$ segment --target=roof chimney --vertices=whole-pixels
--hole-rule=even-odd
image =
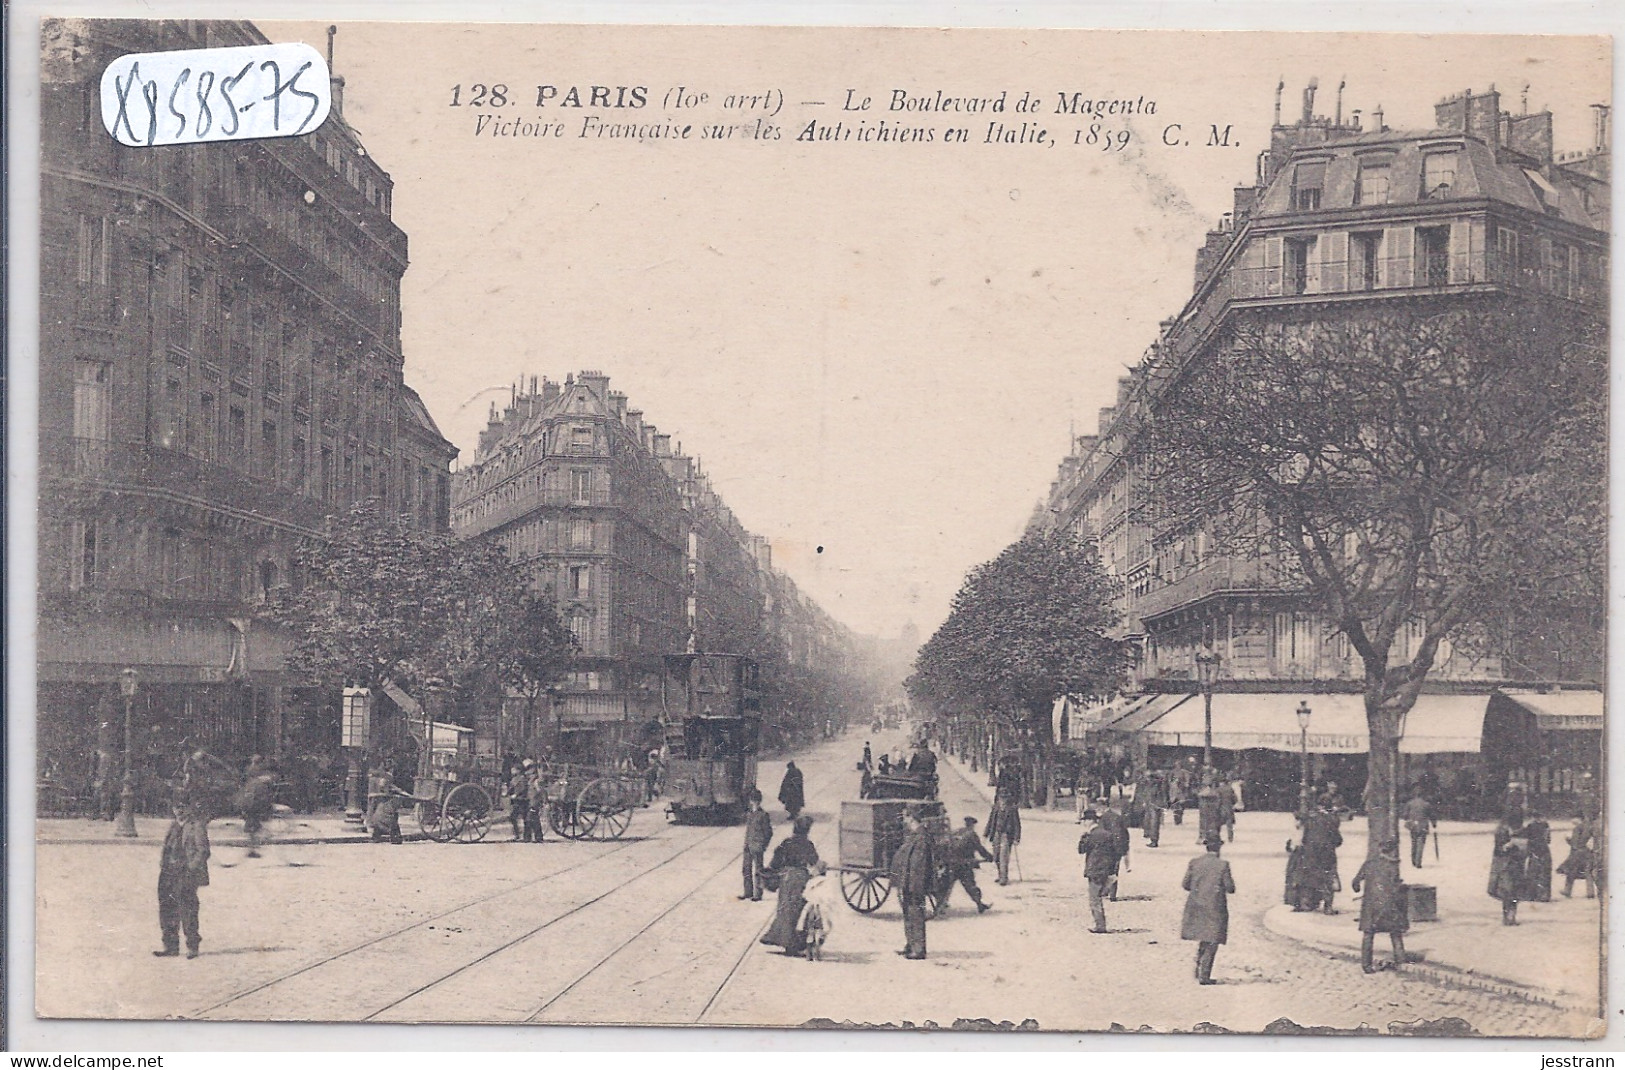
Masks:
[[[1595,130],[1594,150],[1599,151],[1608,150],[1609,139],[1610,105],[1601,103],[1591,104],[1594,112]]]
[[[343,96],[345,83],[343,77],[338,75],[334,68],[334,41],[338,28],[334,25],[330,25],[327,30],[327,64],[330,74],[331,100],[331,112],[342,117]]]
[[[1307,84],[1303,93],[1303,105],[1301,121],[1306,125],[1313,121],[1313,114],[1314,99],[1318,88],[1318,77],[1312,77]]]
[[[1284,89],[1284,75],[1278,82],[1275,95],[1274,112],[1274,120],[1273,125],[1277,126],[1281,125],[1281,112],[1282,96]]]

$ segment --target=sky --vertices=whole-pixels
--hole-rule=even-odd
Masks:
[[[1390,128],[1431,128],[1433,103],[1465,89],[1501,88],[1504,110],[1552,108],[1560,151],[1592,142],[1591,102],[1611,99],[1608,42],[1603,38],[1238,34],[1149,32],[679,28],[341,23],[334,66],[346,80],[344,115],[394,181],[394,219],[409,236],[411,264],[403,283],[405,376],[468,463],[489,409],[518,379],[598,370],[702,465],[744,526],[772,541],[776,563],[836,618],[861,633],[894,635],[909,621],[929,636],[968,570],[1019,537],[1075,434],[1092,433],[1121,376],[1190,295],[1194,253],[1266,146],[1277,79],[1288,123],[1300,112],[1304,83],[1318,77],[1317,114],[1331,115],[1342,79],[1344,113],[1382,108]],[[589,115],[607,123],[729,125],[725,141],[579,137]],[[1131,103],[1130,114],[1101,117],[1097,135],[1130,134],[1126,145],[1088,144],[1092,118],[1054,113],[1061,93]],[[1003,113],[889,111],[896,90],[911,98],[1006,98]],[[559,106],[571,85],[588,101],[592,86],[646,88],[643,109]],[[563,137],[499,137],[475,128],[481,110],[496,119],[563,123]],[[258,23],[271,39],[325,44],[325,24]],[[863,141],[884,124],[933,128],[931,143]],[[505,108],[471,108],[475,85],[507,87]],[[851,139],[797,142],[812,121]],[[989,122],[1002,122],[1013,142],[984,142]],[[779,128],[778,140],[749,138],[759,121]],[[1227,145],[1205,146],[1213,128],[1231,128]],[[677,109],[666,95],[681,86],[694,103]],[[1035,113],[1012,110],[1026,93],[1040,101]],[[952,127],[967,130],[967,144],[943,143]],[[560,91],[537,109],[538,85]]]

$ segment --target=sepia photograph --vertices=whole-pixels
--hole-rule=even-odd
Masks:
[[[1608,983],[1607,560],[1612,50],[1609,36],[55,18],[12,27],[39,40],[38,346],[30,352],[38,494],[7,500],[33,527],[32,635],[6,641],[33,730],[31,882],[33,1013],[40,1019],[199,1022],[723,1027],[1584,1040],[1604,1037],[1620,1001]]]

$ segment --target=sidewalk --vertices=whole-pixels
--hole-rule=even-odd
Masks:
[[[136,820],[137,838],[125,838],[114,835],[115,822],[77,818],[44,818],[36,820],[35,844],[77,844],[88,843],[161,847],[169,822],[166,818],[139,816]],[[266,824],[266,843],[297,844],[370,843],[370,836],[361,825],[346,822],[341,812],[319,812],[312,814],[291,814],[274,818]],[[209,836],[213,846],[246,847],[248,843],[240,818],[219,818],[209,823]],[[402,831],[404,840],[415,841],[427,839],[407,814],[402,814]]]
[[[1407,971],[1439,982],[1507,992],[1551,1004],[1594,1012],[1598,986],[1602,912],[1606,899],[1561,898],[1562,875],[1555,875],[1553,902],[1520,903],[1518,927],[1502,926],[1499,901],[1489,897],[1485,889],[1493,842],[1493,824],[1486,822],[1444,822],[1439,826],[1438,861],[1430,842],[1420,871],[1409,866],[1408,837],[1403,838],[1402,878],[1408,883],[1433,885],[1437,889],[1438,922],[1415,922],[1406,937],[1406,949],[1416,961]],[[1269,932],[1357,962],[1361,943],[1358,897],[1346,889],[1366,854],[1367,833],[1363,817],[1344,822],[1338,867],[1346,890],[1337,897],[1338,914],[1296,913],[1283,903],[1270,908],[1261,919]],[[1284,883],[1285,841],[1299,837],[1291,814],[1242,811],[1238,816],[1238,835],[1253,843],[1274,844],[1280,853],[1279,870],[1258,876]],[[965,763],[944,754],[942,762],[991,803],[992,792],[984,772],[972,773]],[[1022,821],[1075,822],[1074,810],[1023,809]],[[1567,822],[1556,822],[1553,832],[1555,862],[1564,859]],[[1379,962],[1391,953],[1387,938],[1379,935],[1376,948]],[[1234,865],[1250,865],[1235,855]]]

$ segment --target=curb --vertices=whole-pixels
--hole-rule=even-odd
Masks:
[[[1442,985],[1480,990],[1555,1009],[1584,1011],[1589,1009],[1580,1002],[1584,997],[1441,962],[1407,963],[1403,971],[1404,976],[1421,978]],[[1277,918],[1278,912],[1290,910],[1283,903],[1272,907],[1263,914],[1262,921],[1266,930],[1276,937],[1314,948],[1332,957],[1352,963],[1360,963],[1360,953],[1343,944],[1314,938],[1287,931]]]

